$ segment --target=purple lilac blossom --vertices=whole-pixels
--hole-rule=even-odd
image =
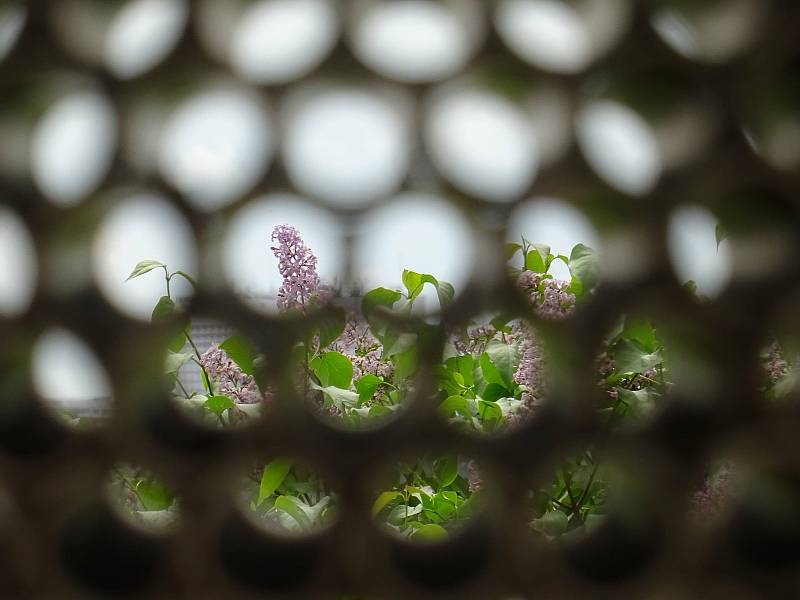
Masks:
[[[285,224],[274,227],[271,237],[273,243],[278,243],[270,248],[279,262],[278,266],[283,282],[277,294],[277,303],[279,308],[283,310],[297,309],[304,311],[321,293],[320,279],[316,269],[318,260],[311,250],[304,242],[295,228]],[[323,296],[327,297],[329,293],[329,288],[322,288]]]
[[[364,375],[371,374],[387,378],[391,377],[394,369],[392,363],[383,356],[383,348],[379,340],[375,338],[366,322],[353,315],[349,315],[345,327],[340,337],[328,348],[348,356],[351,360],[354,370],[354,382]]]
[[[244,373],[241,369],[218,345],[214,344],[200,356],[200,362],[211,380],[216,386],[215,392],[220,395],[225,395],[240,404],[254,404],[260,402],[264,397],[260,391],[253,377]]]
[[[569,291],[570,283],[554,279],[532,271],[525,271],[517,278],[517,285],[525,294],[534,309],[535,314],[542,319],[551,320],[559,320],[574,314],[576,306],[576,296]]]

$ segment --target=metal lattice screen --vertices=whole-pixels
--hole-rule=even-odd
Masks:
[[[181,2],[187,22],[174,47],[159,48],[157,34],[145,31],[139,51],[152,51],[151,65],[102,46],[119,10],[139,2],[87,2],[3,2],[6,55],[0,63],[1,208],[31,232],[36,258],[32,297],[0,320],[0,553],[0,592],[7,597],[81,597],[122,592],[144,597],[371,596],[719,598],[795,597],[800,591],[796,567],[800,552],[798,405],[766,406],[759,390],[759,353],[776,326],[794,334],[798,278],[797,5],[787,1],[636,2],[591,0],[537,3],[551,11],[570,10],[586,35],[561,47],[507,2],[322,2],[332,33],[293,47],[312,58],[291,70],[291,56],[262,65],[236,62],[235,25],[256,2]],[[428,398],[444,339],[424,340],[414,401],[396,419],[373,431],[343,431],[313,415],[290,387],[280,388],[271,410],[247,428],[225,432],[201,427],[178,413],[156,375],[171,324],[152,324],[127,317],[124,303],[92,278],[95,230],[129,188],[157,191],[188,225],[198,248],[198,286],[188,313],[223,321],[253,338],[276,382],[289,366],[289,349],[314,319],[287,319],[264,314],[219,282],[219,228],[258,193],[298,190],[312,205],[332,210],[345,231],[343,281],[356,279],[357,224],[401,191],[434,191],[470,221],[481,253],[467,286],[441,318],[456,325],[492,307],[521,315],[548,332],[558,349],[558,375],[541,412],[505,437],[466,436],[442,422]],[[503,248],[518,208],[530,195],[563,197],[593,219],[619,267],[569,322],[539,323],[506,277]],[[638,311],[656,317],[690,341],[695,386],[674,387],[668,408],[647,426],[608,434],[596,413],[595,356],[601,340],[621,313]],[[375,477],[397,459],[445,449],[475,458],[485,470],[490,507],[458,536],[443,544],[411,545],[375,527],[370,515]],[[202,174],[216,163],[202,163],[192,176],[155,167],[158,136],[175,106],[208,84],[237,90],[270,112],[263,145],[231,159],[238,165],[259,156],[254,173],[222,194]],[[524,498],[552,464],[574,447],[592,443],[626,467],[639,492],[625,521],[575,544],[547,543],[529,535]],[[409,124],[406,152],[387,160],[394,168],[369,181],[370,161],[350,179],[335,171],[318,176],[296,151],[295,111],[336,85],[377,95]],[[287,455],[307,459],[329,478],[341,498],[340,514],[334,526],[306,539],[271,536],[242,517],[232,498],[233,472],[254,460]],[[515,171],[482,172],[479,164],[460,171],[458,142],[442,150],[431,140],[429,115],[444,97],[456,97],[483,89],[529,111],[539,149],[538,174],[526,161]],[[32,340],[49,325],[67,326],[95,351],[113,384],[113,415],[100,429],[84,431],[63,427],[32,389],[29,375]],[[36,126],[56,100],[77,90],[92,90],[102,97],[118,131],[81,159],[101,164],[74,187],[61,187],[35,168]],[[683,288],[670,267],[667,226],[672,209],[686,201],[713,210],[730,231],[735,273],[726,291],[712,302],[698,303]],[[453,14],[466,33],[462,55],[448,63],[404,49],[409,62],[371,58],[359,26],[385,5],[433,4]],[[781,477],[778,499],[709,531],[694,528],[686,521],[686,497],[704,471],[707,458],[724,452]],[[110,469],[121,461],[156,470],[182,497],[180,526],[160,536],[124,523],[109,507],[104,486]],[[634,112],[649,131],[656,159],[602,137],[600,142],[580,138],[590,101],[610,119]],[[640,168],[634,176],[617,170],[626,161]]]

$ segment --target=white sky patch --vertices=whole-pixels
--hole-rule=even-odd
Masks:
[[[567,202],[552,198],[534,198],[520,206],[512,215],[510,221],[509,241],[521,243],[522,237],[533,243],[539,243],[549,245],[554,255],[563,255],[569,257],[574,246],[578,244],[585,244],[600,253],[600,240],[597,232],[587,217],[579,210]],[[557,279],[569,281],[571,277],[568,267],[561,261],[553,261],[550,272]],[[517,255],[514,265],[521,266],[521,256]]]
[[[300,98],[296,107],[289,101],[287,108],[286,134],[283,145],[284,160],[291,179],[299,189],[310,195],[322,198],[339,207],[348,208],[363,207],[375,199],[388,195],[399,186],[407,171],[410,156],[409,125],[401,109],[377,93],[364,89],[345,87],[324,89],[311,97]]]
[[[143,320],[149,320],[154,306],[166,292],[163,269],[157,270],[130,281],[125,281],[137,263],[143,260],[157,260],[168,265],[170,271],[183,270],[192,275],[197,275],[197,260],[195,244],[190,228],[178,210],[165,200],[152,194],[142,193],[125,199],[116,206],[102,223],[94,240],[93,255],[93,267],[96,280],[101,290],[111,303],[128,316]],[[182,278],[176,278],[171,281],[173,299],[190,296],[192,289]]]
[[[469,58],[475,44],[464,20],[468,15],[459,17],[455,7],[436,2],[420,1],[408,1],[396,3],[380,3],[367,10],[363,16],[358,17],[353,30],[353,45],[360,59],[375,70],[400,81],[419,82],[431,81],[446,77],[461,68]],[[475,6],[462,0],[467,9],[475,10]]]
[[[562,73],[576,73],[586,67],[593,57],[592,42],[586,26],[574,8],[562,1],[546,0],[506,0],[498,6],[495,18],[498,30],[506,43],[519,55],[529,62],[546,69]]]
[[[190,98],[168,121],[161,142],[159,154],[159,167],[164,176],[188,196],[191,203],[199,209],[210,211],[220,208],[248,191],[262,176],[271,156],[274,142],[272,129],[259,99],[231,89],[214,89]]]
[[[112,392],[108,376],[94,353],[81,339],[65,329],[58,327],[48,330],[40,336],[34,347],[32,355],[32,374],[34,389],[43,399],[51,402],[82,403],[97,400],[110,400]]]
[[[188,8],[186,0],[135,0],[124,3],[110,25],[105,38],[104,58],[107,66],[112,73],[123,80],[133,78],[147,71],[163,60],[175,46],[188,20]]]
[[[36,250],[31,235],[20,218],[10,210],[0,207],[0,316],[13,317],[23,313],[28,307],[34,294],[37,274]]]
[[[733,261],[729,242],[725,239],[717,250],[716,235],[717,220],[711,212],[701,206],[685,205],[675,209],[670,216],[668,232],[668,248],[672,266],[681,285],[692,279],[697,285],[698,293],[712,298],[718,296],[725,288],[733,275]]]
[[[454,285],[457,294],[463,291],[472,275],[476,249],[475,237],[470,223],[455,207],[434,195],[419,193],[406,193],[398,196],[391,203],[370,212],[360,226],[354,252],[355,274],[364,284],[367,290],[379,286],[402,289],[402,269],[431,274]],[[430,295],[432,290],[426,290],[425,294]]]
[[[538,166],[538,150],[532,125],[520,108],[497,94],[477,89],[473,90],[455,90],[434,100],[426,119],[425,140],[435,163],[445,176],[466,192],[493,201],[510,201],[526,191],[534,179]]]
[[[576,133],[581,150],[589,163],[599,176],[614,187],[625,193],[635,196],[644,195],[653,189],[661,174],[662,162],[658,141],[648,123],[635,111],[617,102],[603,100],[591,102],[579,112],[576,121]]]
[[[229,53],[231,63],[238,74],[251,81],[263,83],[284,83],[305,74],[315,67],[329,54],[336,42],[339,32],[339,25],[336,11],[328,0],[267,0],[253,3],[241,17],[232,36]]]
[[[318,259],[317,270],[323,283],[333,284],[335,280],[341,276],[344,263],[344,254],[342,244],[342,231],[337,218],[328,211],[296,196],[288,194],[275,194],[257,198],[241,209],[231,219],[226,232],[223,247],[223,266],[229,285],[256,309],[272,312],[278,310],[273,301],[265,305],[259,297],[274,297],[282,282],[278,269],[278,262],[271,250],[271,235],[275,226],[285,224],[295,227],[304,241]]]
[[[33,136],[30,153],[31,171],[37,185],[45,196],[55,204],[65,206],[77,204],[93,191],[110,166],[116,139],[116,116],[110,102],[95,92],[79,92],[57,100],[37,124]]]

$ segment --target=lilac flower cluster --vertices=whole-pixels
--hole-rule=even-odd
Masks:
[[[371,374],[387,378],[392,377],[394,370],[393,364],[383,356],[383,347],[379,340],[375,338],[366,322],[350,314],[347,320],[346,326],[339,338],[329,348],[350,357],[354,370],[354,377],[356,381],[364,375]]]
[[[478,356],[483,353],[488,343],[494,338],[497,331],[495,327],[490,324],[475,326],[467,328],[465,336],[455,337],[453,340],[454,346],[459,353],[464,354],[469,354],[474,356]]]
[[[558,320],[570,316],[575,312],[576,304],[576,296],[567,289],[571,286],[569,282],[557,280],[531,271],[525,271],[517,278],[517,285],[526,295],[533,308],[536,315],[543,319],[550,320]]]
[[[702,488],[694,493],[691,498],[689,513],[692,518],[704,520],[719,516],[731,501],[736,481],[737,470],[732,463],[723,463],[717,471],[705,479]]]
[[[520,360],[513,380],[519,385],[524,387],[521,397],[525,411],[533,410],[535,406],[541,402],[545,392],[545,360],[543,347],[536,337],[534,330],[522,322],[517,321],[512,326],[512,331],[508,337],[517,347],[520,354]]]
[[[790,365],[785,359],[779,342],[773,342],[767,349],[763,357],[762,364],[765,372],[771,385],[775,384],[789,371]]]
[[[273,230],[271,237],[273,243],[277,242],[276,246],[271,246],[271,250],[279,262],[278,266],[283,282],[277,294],[277,303],[279,308],[283,310],[299,309],[303,312],[320,294],[320,279],[316,269],[317,265],[317,258],[304,242],[295,228],[285,224],[276,226]],[[324,289],[324,295],[328,295],[328,290]]]
[[[260,402],[264,397],[260,391],[253,377],[244,373],[238,365],[229,357],[225,351],[215,344],[200,356],[200,362],[211,380],[216,386],[216,393],[230,398],[240,404],[254,404]]]

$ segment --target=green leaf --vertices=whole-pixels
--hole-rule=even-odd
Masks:
[[[185,364],[190,361],[193,355],[192,351],[184,354],[170,351],[167,351],[165,362],[165,374],[176,374],[179,369]]]
[[[216,395],[208,398],[204,404],[204,407],[216,415],[221,415],[226,410],[234,408],[235,404],[231,398],[221,395]]]
[[[175,336],[171,338],[167,345],[168,350],[175,352],[179,352],[185,346],[186,342],[186,336],[184,331],[179,331]],[[185,327],[187,330],[191,328],[190,323],[186,322]]]
[[[378,388],[383,384],[383,379],[373,374],[365,374],[356,382],[356,389],[358,393],[361,404],[371,399],[374,395]]]
[[[618,398],[628,406],[628,414],[634,418],[640,418],[652,413],[655,407],[655,402],[657,395],[652,389],[647,387],[639,390],[629,390],[617,387]]]
[[[462,355],[449,358],[446,362],[446,367],[449,371],[460,374],[464,380],[462,385],[471,386],[474,384],[473,378],[474,360],[471,355]]]
[[[324,349],[336,340],[342,333],[346,325],[346,320],[345,311],[339,309],[327,313],[319,319],[319,348]]]
[[[277,498],[273,507],[287,513],[297,522],[301,529],[307,530],[312,527],[312,523],[311,519],[306,512],[307,505],[305,505],[298,499],[290,496],[282,495]]]
[[[174,272],[173,275],[178,275],[182,277],[188,281],[192,286],[196,287],[196,281],[193,279],[194,278],[185,272],[180,270]]]
[[[407,351],[416,347],[418,340],[417,334],[404,332],[398,335],[385,350],[385,354],[390,357]]]
[[[438,407],[439,411],[445,415],[448,416],[457,411],[464,413],[467,413],[467,400],[463,396],[453,395],[446,398]]]
[[[331,351],[326,352],[312,360],[309,366],[314,372],[323,387],[333,386],[338,388],[345,389],[349,388],[354,372],[352,363],[348,357],[338,352]]]
[[[409,300],[413,300],[418,297],[422,290],[425,283],[433,285],[436,290],[439,301],[442,308],[446,307],[453,300],[455,293],[453,286],[449,282],[440,281],[431,274],[420,274],[408,270],[404,270],[403,275],[403,283],[408,291]]]
[[[409,377],[413,376],[417,369],[417,356],[418,352],[416,348],[412,348],[404,352],[391,356],[391,362],[393,363],[395,370],[394,376],[396,381],[400,381]]]
[[[545,260],[537,249],[535,249],[528,252],[525,256],[525,269],[538,273],[545,273],[547,270]]]
[[[497,403],[484,400],[479,400],[478,405],[478,413],[485,429],[489,431],[494,431],[502,423],[503,417],[503,411]]]
[[[656,331],[650,322],[642,319],[633,319],[629,317],[626,319],[624,328],[620,337],[638,342],[647,352],[655,352],[658,348],[659,344],[656,335]]]
[[[533,528],[550,537],[556,537],[566,532],[569,525],[569,520],[566,514],[558,510],[554,510],[546,513],[542,516],[532,521]]]
[[[646,351],[638,342],[624,339],[621,339],[614,347],[615,370],[619,373],[637,373],[641,374],[650,369],[659,366],[663,361],[660,350],[651,353]]]
[[[126,280],[127,281],[140,276],[153,270],[158,268],[167,267],[163,263],[153,260],[145,260],[140,262],[136,265],[131,273]]]
[[[417,298],[422,291],[424,284],[421,274],[405,269],[403,272],[402,277],[402,281],[408,293],[408,297],[411,301]]]
[[[136,482],[135,488],[137,495],[145,510],[150,511],[156,511],[168,509],[173,501],[173,497],[163,484],[155,480],[143,480]]]
[[[428,523],[418,528],[413,534],[413,538],[428,542],[433,542],[440,541],[447,538],[448,534],[446,530],[440,525],[432,523]]]
[[[487,378],[488,383],[503,383],[509,388],[513,386],[513,378],[520,360],[518,349],[513,345],[504,343],[498,340],[491,340],[487,346],[485,352],[490,358],[502,378],[502,381],[491,381]]]
[[[481,394],[481,398],[486,401],[495,402],[501,398],[509,396],[508,391],[504,385],[497,383],[489,383]]]
[[[716,225],[715,233],[717,249],[719,249],[720,244],[725,240],[728,239],[729,235],[726,228],[719,224]]]
[[[234,335],[225,340],[220,346],[226,353],[239,367],[245,374],[253,376],[254,372],[254,361],[256,353],[253,347],[247,339],[238,335]]]
[[[280,458],[272,461],[265,466],[260,483],[259,494],[255,505],[260,506],[266,498],[271,497],[281,485],[290,471],[293,465],[293,461],[285,458]]]
[[[176,306],[172,300],[167,296],[162,296],[157,303],[152,312],[152,321],[156,322],[168,319],[176,312]]]
[[[506,260],[510,260],[519,252],[523,249],[522,245],[518,243],[507,243],[505,246],[505,250]]]
[[[393,491],[387,491],[382,493],[377,497],[372,506],[371,512],[373,516],[377,516],[388,504],[394,500],[403,498],[403,494],[401,492]]]
[[[331,386],[322,387],[312,383],[311,386],[312,388],[323,392],[333,403],[337,408],[341,410],[345,408],[352,408],[357,406],[360,398],[358,393],[349,390]]]
[[[380,287],[365,294],[362,300],[362,314],[366,317],[372,314],[376,308],[381,307],[392,309],[395,303],[399,301],[402,297],[402,293],[398,291]]]
[[[432,468],[433,475],[439,487],[444,488],[452,484],[458,476],[458,457],[454,456],[445,456],[434,460]]]
[[[570,256],[568,266],[573,279],[573,283],[575,288],[574,293],[580,297],[593,288],[597,281],[598,275],[598,263],[597,256],[593,249],[582,244],[578,244],[573,249]]]

